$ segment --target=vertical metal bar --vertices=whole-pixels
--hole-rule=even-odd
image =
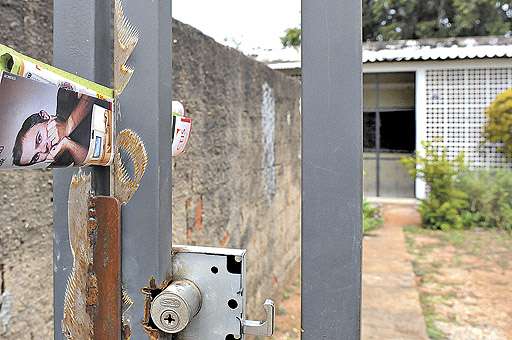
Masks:
[[[171,272],[170,261],[171,239],[171,148],[170,144],[171,76],[171,0],[142,1],[125,0],[125,11],[130,20],[140,31],[140,41],[130,62],[135,69],[135,74],[121,98],[122,115],[118,125],[118,129],[131,128],[140,135],[145,144],[149,158],[148,168],[137,193],[123,210],[122,261],[124,286],[135,303],[129,311],[132,322],[132,339],[142,339],[146,337],[140,323],[144,314],[144,302],[140,290],[152,276],[161,281],[170,277]],[[88,1],[74,0],[59,0],[54,2],[54,62],[56,66],[69,70],[89,79],[111,85],[112,71],[112,27],[112,2],[103,0]],[[55,339],[62,339],[61,324],[65,289],[72,262],[67,226],[67,199],[72,170],[57,170],[54,175],[55,231],[54,256],[55,266],[55,322]],[[108,189],[108,169],[94,169],[96,193],[105,193]]]
[[[361,2],[357,0],[303,0],[302,20],[303,36],[303,123],[302,177],[302,324],[304,340],[335,339],[360,339],[362,227],[362,94]]]
[[[375,84],[376,96],[376,103],[375,114],[376,120],[375,125],[376,147],[376,196],[380,198],[380,175],[381,163],[380,165],[381,159],[381,119],[380,96],[380,74],[376,72],[375,76],[376,80]]]
[[[107,86],[111,86],[113,76],[112,61],[112,2],[108,0],[85,1],[77,0],[56,0],[54,4],[54,65]],[[63,313],[64,296],[68,278],[73,263],[69,241],[67,223],[68,192],[73,170],[65,169],[63,170],[54,170],[54,339],[63,339],[61,324]],[[109,169],[89,169],[92,173],[94,181],[94,188],[97,193],[109,193]]]
[[[140,30],[140,40],[129,63],[135,68],[135,73],[120,99],[122,115],[118,125],[119,129],[129,128],[134,130],[144,142],[149,158],[148,166],[138,191],[123,209],[122,224],[123,231],[122,242],[122,261],[123,285],[135,303],[129,312],[132,323],[132,339],[142,339],[147,338],[140,324],[144,314],[144,298],[140,291],[153,275],[160,282],[171,277],[171,237],[172,233],[171,220],[171,103],[171,0],[142,1],[138,0],[125,0],[125,13],[134,26]]]

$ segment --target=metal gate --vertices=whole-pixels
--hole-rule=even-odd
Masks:
[[[359,0],[303,0],[303,130],[302,171],[303,175],[302,216],[302,338],[306,340],[329,339],[360,339],[362,226],[361,221],[362,190],[361,39],[361,4]],[[125,0],[125,10],[140,31],[140,42],[131,59],[138,71],[121,99],[122,118],[120,127],[135,127],[145,141],[149,160],[144,181],[137,195],[122,213],[122,279],[134,301],[130,313],[134,326],[131,331],[131,339],[144,339],[148,337],[139,323],[145,312],[143,297],[139,292],[151,276],[160,282],[170,277],[171,231],[171,164],[169,143],[171,102],[171,0],[142,1],[138,0]],[[112,86],[113,65],[105,60],[113,60],[111,44],[113,2],[109,0],[68,0],[54,2],[54,64],[106,85]],[[61,327],[63,299],[71,256],[67,247],[67,196],[72,170],[58,170],[54,183],[55,225],[55,339],[62,339]],[[90,168],[96,194],[109,194],[109,169]]]

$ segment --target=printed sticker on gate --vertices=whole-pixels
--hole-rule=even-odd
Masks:
[[[0,71],[5,71],[13,74],[45,83],[54,85],[102,99],[112,100],[114,96],[113,90],[73,74],[44,63],[38,60],[26,56],[7,46],[0,44]]]
[[[44,82],[22,77],[8,72],[0,72],[0,170],[67,167],[74,166],[99,165],[107,166],[111,164],[114,154],[112,146],[113,142],[113,124],[112,101],[101,99]]]

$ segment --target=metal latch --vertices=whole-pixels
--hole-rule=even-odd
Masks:
[[[275,309],[275,305],[273,301],[268,298],[264,304],[264,308],[266,313],[266,321],[254,321],[248,320],[244,321],[244,331],[243,329],[244,334],[259,336],[267,336],[269,337],[273,335],[274,331]]]
[[[173,339],[182,340],[224,340],[245,339],[245,335],[272,336],[274,332],[275,308],[273,301],[267,300],[264,305],[266,313],[266,321],[256,321],[246,320],[246,250],[240,250],[183,246],[173,247],[173,283],[159,294],[151,303],[151,315],[153,322],[162,332],[174,334]]]

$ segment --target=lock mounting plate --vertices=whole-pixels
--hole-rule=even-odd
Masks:
[[[174,246],[173,251],[173,280],[188,280],[196,284],[202,294],[202,305],[199,313],[184,330],[173,337],[178,340],[227,340],[244,339],[243,328],[245,320],[245,313],[246,299],[245,292],[246,250],[240,250],[187,246]]]

